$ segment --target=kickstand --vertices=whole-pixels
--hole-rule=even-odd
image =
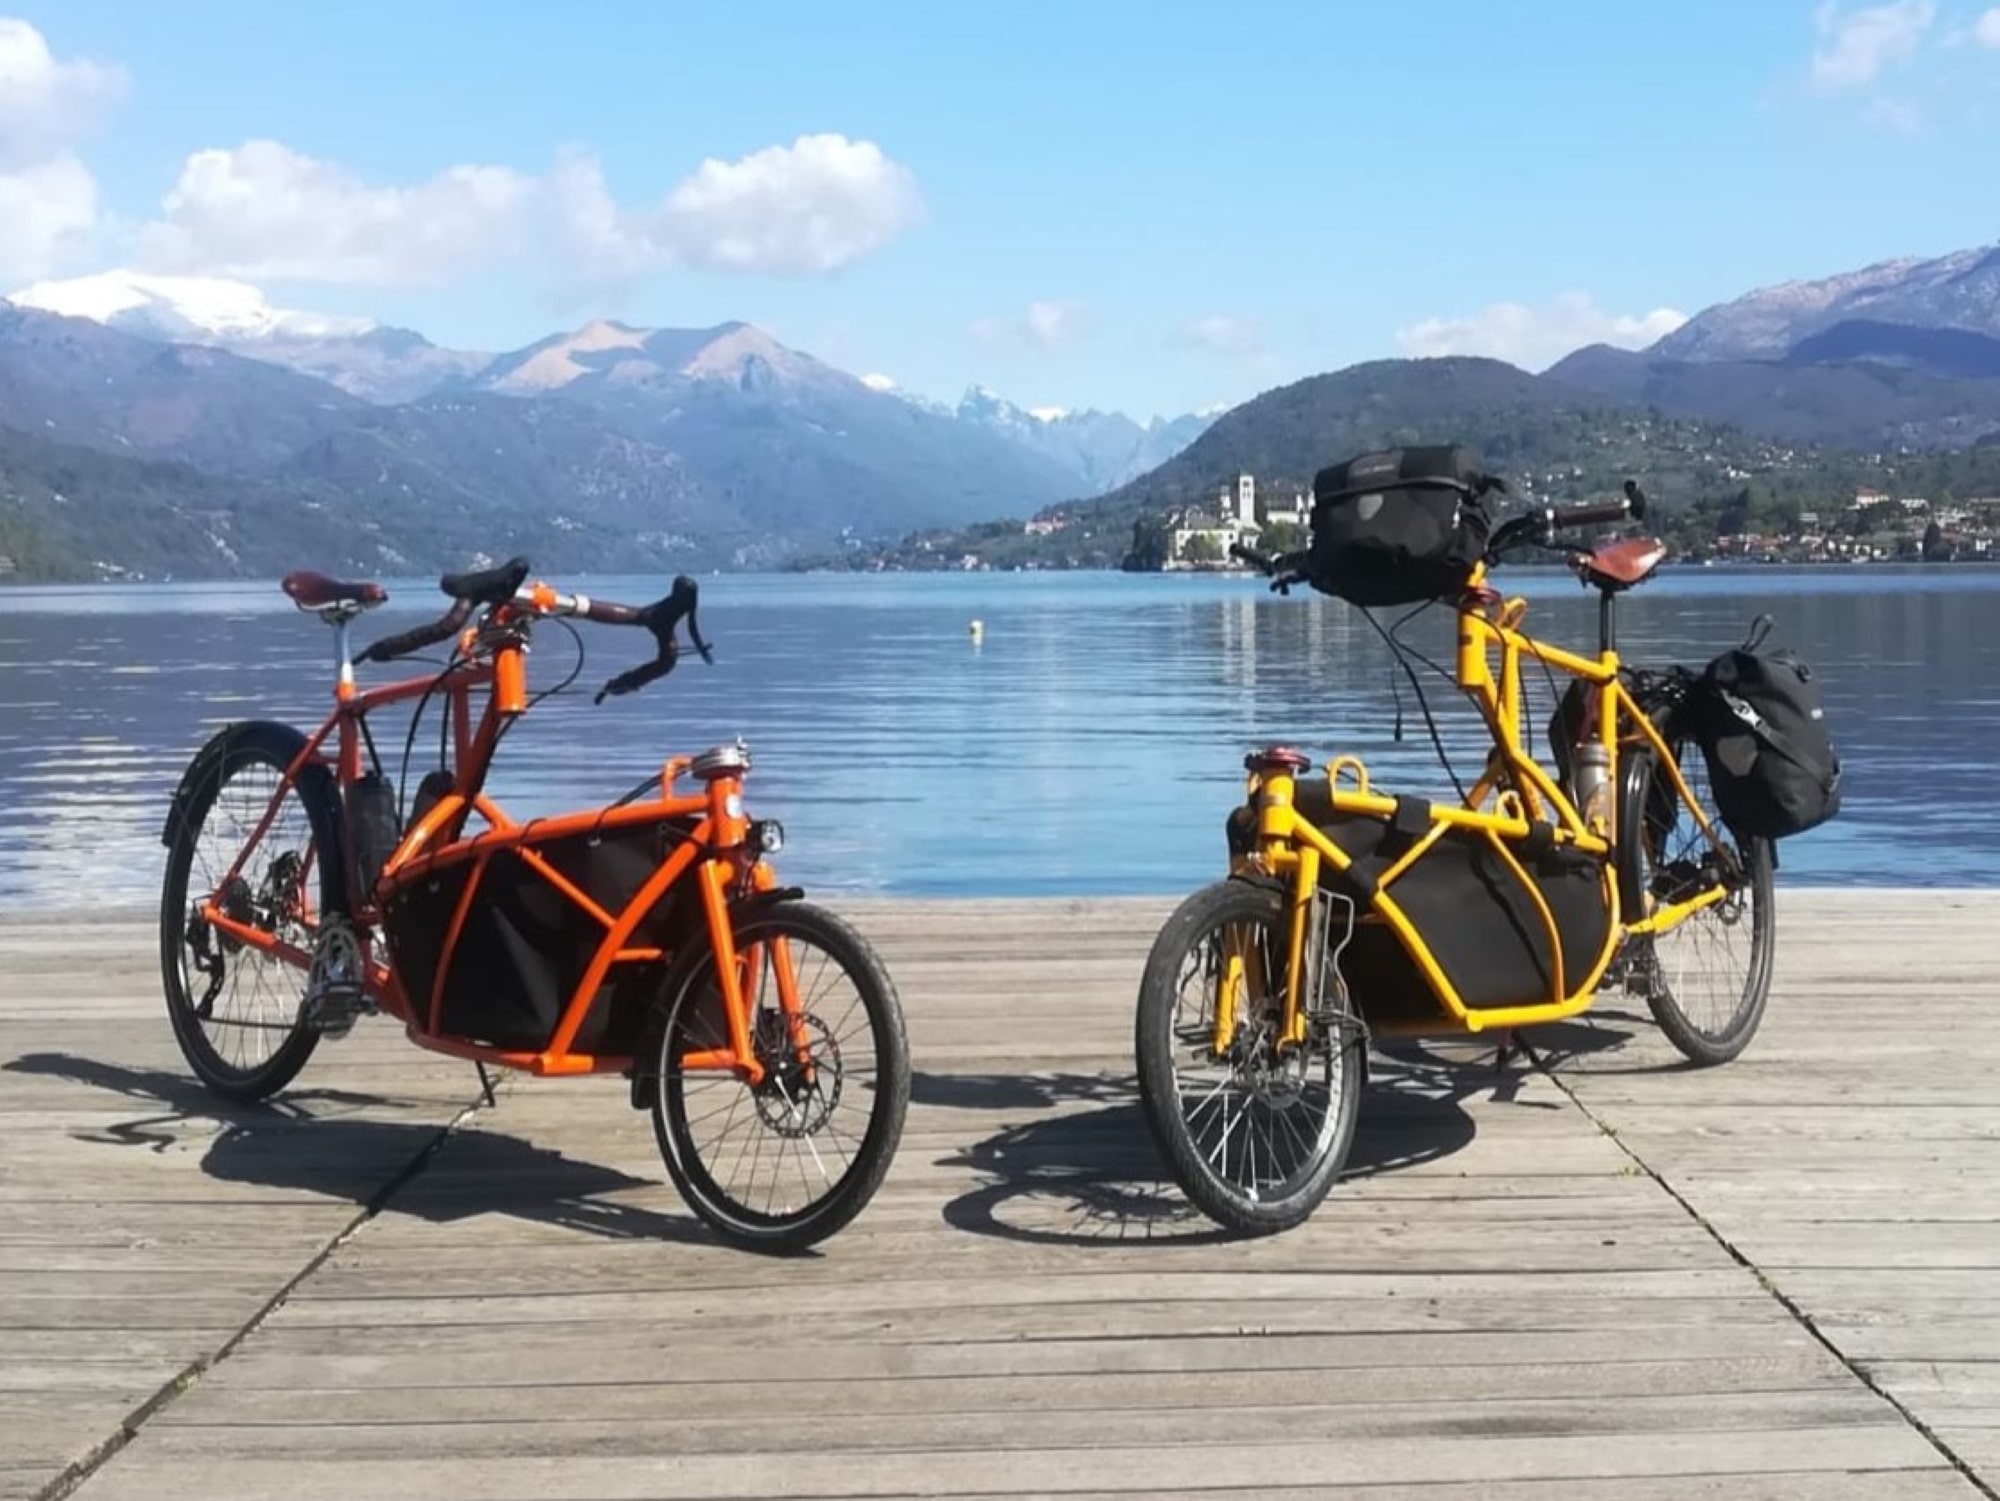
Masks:
[[[475,1066],[483,1092],[485,1104],[489,1107],[495,1107],[497,1104],[492,1081],[482,1062],[475,1060]]]
[[[1510,1028],[1503,1031],[1499,1038],[1494,1066],[1496,1073],[1505,1073],[1517,1047],[1515,1030]]]

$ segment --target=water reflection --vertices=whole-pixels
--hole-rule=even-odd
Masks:
[[[788,824],[787,874],[814,888],[1066,894],[1183,891],[1220,869],[1222,818],[1239,793],[1241,752],[1268,739],[1362,754],[1381,784],[1437,794],[1447,786],[1416,698],[1361,614],[1309,593],[1280,600],[1248,580],[1048,576],[719,578],[708,581],[701,613],[718,665],[690,661],[664,683],[593,709],[588,692],[645,651],[630,633],[585,628],[589,656],[574,694],[548,702],[509,736],[492,789],[517,812],[546,813],[610,797],[666,755],[744,734],[756,750],[753,802]],[[190,753],[215,726],[246,716],[315,724],[329,702],[329,633],[270,586],[200,585],[0,592],[0,907],[153,900],[164,854],[156,841],[168,792]],[[1994,790],[2000,747],[2000,572],[1906,569],[1670,573],[1632,597],[1622,625],[1628,658],[1701,661],[1740,637],[1761,608],[1821,672],[1850,783],[1842,819],[1784,847],[1784,878],[1794,882],[1968,884],[1991,882],[2000,833]],[[1595,638],[1594,602],[1564,575],[1521,575],[1540,632],[1582,646]],[[1421,672],[1443,744],[1469,776],[1486,744],[1476,719],[1447,682]],[[358,633],[363,642],[436,612],[434,585],[403,584]],[[1402,639],[1449,668],[1451,620],[1440,608],[1406,623]],[[530,671],[536,688],[567,673],[574,649],[560,630],[543,630]],[[659,580],[588,580],[592,593],[641,601],[660,592]],[[376,727],[383,754],[400,763],[406,720],[394,713]],[[411,752],[412,779],[435,760],[435,714]],[[1539,725],[1560,686],[1531,673],[1529,689]],[[970,619],[985,620],[984,642],[969,641]]]

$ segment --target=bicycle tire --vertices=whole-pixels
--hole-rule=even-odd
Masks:
[[[160,930],[163,991],[174,1036],[185,1061],[209,1091],[236,1102],[262,1101],[291,1083],[313,1054],[320,1034],[302,1024],[296,1011],[288,1035],[261,1064],[246,1068],[229,1064],[210,1041],[188,987],[181,960],[189,929],[188,884],[199,835],[222,789],[238,771],[262,765],[281,777],[308,741],[295,727],[268,721],[250,721],[227,726],[199,751],[184,776],[169,827],[167,862],[162,886]],[[292,786],[305,810],[318,855],[320,912],[336,910],[345,903],[338,787],[329,768],[316,764],[305,767]],[[299,970],[302,1000],[305,971]]]
[[[894,984],[873,948],[844,918],[804,901],[792,900],[755,910],[739,920],[733,937],[739,949],[779,938],[807,942],[833,958],[855,987],[876,1052],[877,1076],[868,1122],[848,1167],[827,1190],[796,1207],[775,1213],[746,1205],[719,1182],[695,1140],[687,1105],[687,1073],[673,1065],[683,1050],[724,1045],[713,950],[704,941],[697,957],[663,982],[662,1017],[650,1072],[652,1116],[661,1156],[683,1201],[722,1239],[741,1248],[776,1254],[799,1253],[846,1227],[874,1196],[890,1168],[900,1141],[912,1083],[905,1020]],[[765,1108],[812,1110],[795,1096],[774,1093],[784,1087],[775,1070],[761,1104],[751,1095],[760,1119]],[[823,1131],[835,1106],[829,1103],[823,1116],[793,1139],[810,1138]],[[834,1099],[843,1092],[845,1069],[836,1038]],[[824,1062],[814,1098],[825,1101]],[[705,1072],[691,1077],[721,1081],[731,1076]],[[807,1151],[824,1166],[817,1145]]]
[[[1692,915],[1665,935],[1648,935],[1642,951],[1648,1008],[1660,1030],[1689,1063],[1702,1067],[1718,1066],[1739,1057],[1758,1031],[1767,1005],[1773,970],[1776,916],[1773,850],[1768,839],[1739,840],[1738,853],[1748,873],[1743,890],[1752,904],[1749,966],[1724,1025],[1710,1029],[1695,1023],[1657,953],[1660,936],[1669,938],[1707,920],[1717,907]],[[1656,788],[1657,754],[1649,748],[1632,753],[1622,782],[1616,866],[1621,909],[1629,922],[1645,911],[1657,880],[1654,863],[1684,805],[1670,782]],[[1667,739],[1678,763],[1699,746],[1682,735]],[[1726,914],[1733,898],[1721,903],[1722,921],[1737,921]],[[1719,814],[1704,804],[1703,814],[1719,825]]]
[[[1365,1044],[1358,1028],[1342,1028],[1326,1057],[1338,1056],[1339,1096],[1314,1131],[1310,1160],[1283,1180],[1286,1190],[1268,1198],[1257,1188],[1254,1151],[1246,1157],[1251,1183],[1247,1186],[1225,1176],[1229,1133],[1226,1115],[1221,1151],[1226,1165],[1219,1172],[1180,1106],[1179,1072],[1175,1064],[1176,1017],[1183,966],[1208,933],[1234,923],[1265,924],[1283,953],[1286,940],[1283,900],[1277,890],[1231,877],[1194,892],[1171,914],[1155,938],[1141,980],[1135,1024],[1135,1049],[1141,1106],[1152,1136],[1185,1197],[1212,1221],[1239,1235],[1262,1236],[1293,1228],[1311,1216],[1331,1191],[1351,1151],[1365,1072]]]

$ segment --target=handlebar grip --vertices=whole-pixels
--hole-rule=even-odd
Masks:
[[[415,652],[449,639],[459,630],[470,613],[470,605],[462,601],[437,620],[379,640],[366,647],[355,659],[357,663],[386,662]]]
[[[1556,530],[1615,523],[1625,520],[1631,512],[1625,500],[1598,504],[1556,508],[1550,514],[1551,525]]]
[[[641,608],[606,600],[590,599],[582,613],[584,619],[597,623],[612,625],[634,625],[643,623],[643,612]]]
[[[1232,543],[1229,549],[1229,555],[1233,558],[1246,562],[1267,575],[1274,571],[1277,560],[1273,557],[1244,546],[1240,543]]]

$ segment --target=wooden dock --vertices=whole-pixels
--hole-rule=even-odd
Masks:
[[[508,1082],[485,1108],[470,1068],[414,1050],[381,1021],[327,1046],[273,1108],[230,1109],[193,1085],[167,1032],[149,923],[0,917],[0,1501],[75,1494],[89,1501],[581,1501],[585,1498],[1239,1494],[1465,1501],[1995,1497],[2000,1467],[2000,893],[1781,893],[1779,973],[1764,1033],[1736,1065],[1690,1072],[1623,1002],[1533,1038],[1537,1057],[1497,1074],[1490,1046],[1401,1049],[1378,1060],[1349,1179],[1309,1225],[1275,1240],[1222,1242],[1163,1184],[1131,1090],[1131,1017],[1141,959],[1168,902],[835,902],[876,938],[904,993],[918,1078],[902,1152],[881,1196],[816,1258],[777,1263],[712,1246],[665,1182],[648,1128],[612,1082]]]

